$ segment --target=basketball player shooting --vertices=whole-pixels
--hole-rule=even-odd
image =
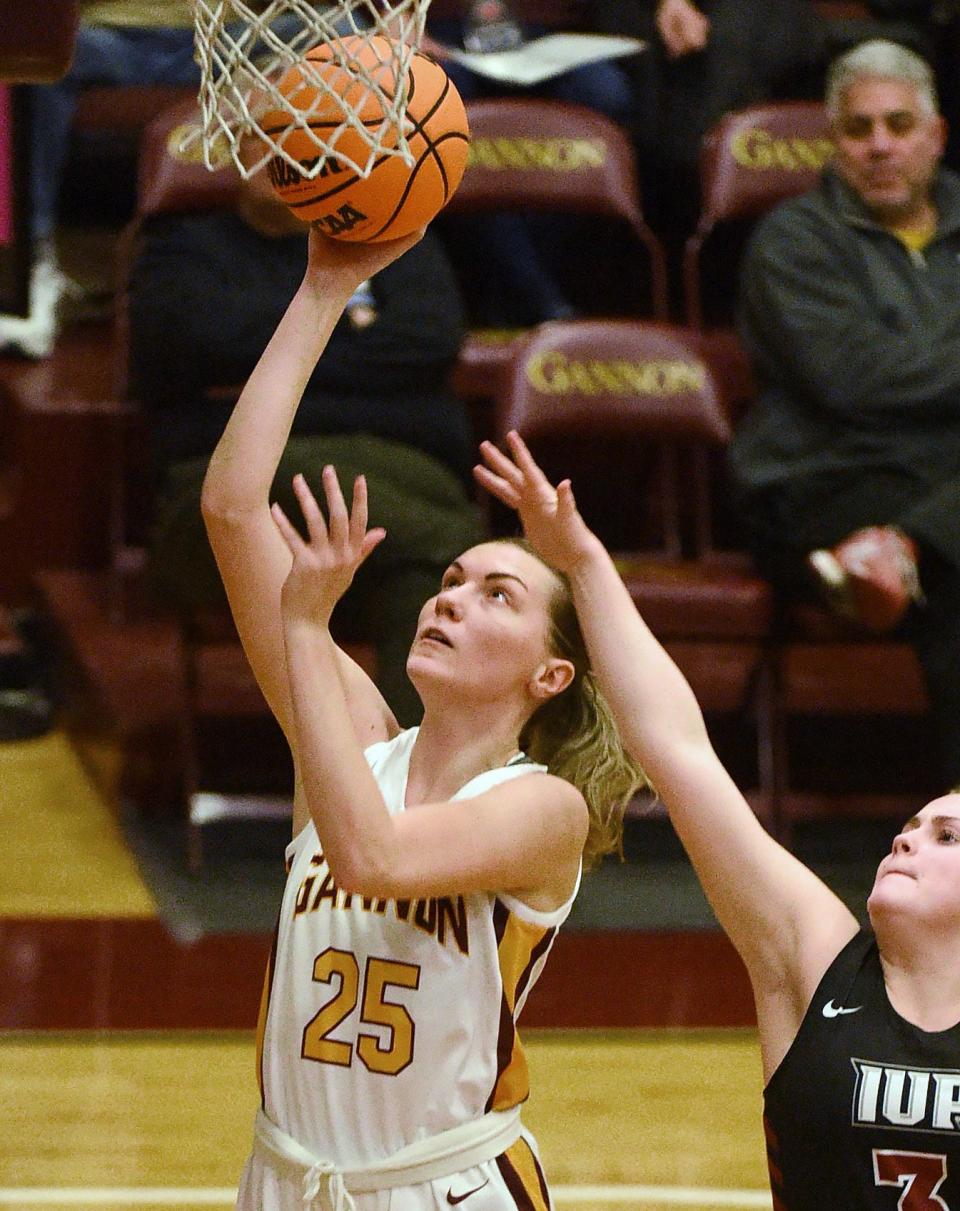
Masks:
[[[425,706],[421,727],[402,730],[372,682],[333,642],[328,623],[358,567],[388,534],[367,527],[366,485],[358,479],[348,508],[333,468],[326,468],[316,496],[301,477],[294,482],[304,528],[270,507],[271,484],[305,385],[339,316],[357,287],[410,247],[418,237],[368,245],[332,241],[313,230],[305,277],[250,378],[211,459],[203,490],[203,514],[240,636],[256,678],[290,745],[295,778],[293,838],[285,853],[288,873],[258,1029],[260,1107],[236,1205],[243,1211],[299,1211],[309,1207],[441,1211],[463,1201],[465,1211],[549,1210],[549,1199],[535,1144],[519,1118],[529,1081],[516,1021],[576,896],[582,867],[619,844],[623,810],[643,776],[622,750],[592,677],[565,580],[526,547],[510,541],[481,543],[455,560],[423,608],[406,669]]]

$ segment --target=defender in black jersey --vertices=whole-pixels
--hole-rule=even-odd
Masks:
[[[867,905],[873,930],[861,930],[855,916],[825,884],[765,831],[713,752],[698,705],[682,674],[639,617],[610,557],[579,516],[568,480],[553,488],[518,436],[511,434],[510,458],[486,442],[482,448],[486,465],[475,472],[480,483],[520,514],[528,538],[543,557],[568,575],[595,672],[614,712],[623,741],[656,786],[721,924],[746,963],[754,991],[765,1080],[765,1122],[775,1211],[960,1211],[960,793],[951,793],[928,804],[903,826],[881,864]]]
[[[792,1045],[766,1086],[764,1121],[774,1206],[792,1211],[823,1211],[828,1208],[960,1208],[960,1026],[926,1032],[899,1014],[889,1002],[877,941],[869,931],[861,931],[843,948],[822,979]]]

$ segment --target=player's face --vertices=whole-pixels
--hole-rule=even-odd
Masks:
[[[907,223],[921,216],[921,208],[927,204],[932,181],[944,149],[945,125],[942,119],[923,110],[917,86],[905,81],[868,77],[856,80],[845,90],[833,131],[836,142],[835,167],[881,223]]]
[[[438,678],[478,697],[493,700],[522,691],[535,669],[548,659],[549,607],[558,583],[553,573],[533,555],[511,543],[485,543],[465,551],[444,573],[439,592],[424,604],[407,664],[408,673],[419,689],[422,682]]]
[[[880,863],[868,904],[871,917],[888,912],[910,911],[930,924],[954,923],[960,929],[960,794],[951,794],[930,803],[906,823],[894,839],[890,853]]]

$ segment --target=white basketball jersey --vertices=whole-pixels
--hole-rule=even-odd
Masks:
[[[344,893],[334,885],[311,821],[287,848],[288,876],[265,985],[258,1035],[258,1065],[263,1107],[273,1121],[304,1146],[346,1168],[363,1168],[415,1142],[494,1110],[522,1103],[528,1092],[527,1067],[515,1023],[577,891],[562,908],[547,914],[535,911],[504,894],[485,893],[410,901],[370,899]],[[408,766],[417,728],[368,749],[366,755],[391,814],[403,812]],[[545,767],[522,761],[480,774],[461,789],[453,799],[472,797],[499,783]]]

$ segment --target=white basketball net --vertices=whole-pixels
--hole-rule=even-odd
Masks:
[[[205,166],[213,171],[231,159],[245,178],[279,155],[303,176],[311,179],[320,173],[331,156],[366,177],[381,156],[392,155],[414,163],[406,139],[407,71],[411,57],[420,44],[429,0],[344,0],[330,4],[300,0],[272,0],[255,8],[241,0],[195,0],[195,55],[201,71],[199,101],[203,126],[185,138],[181,152],[200,137]],[[308,50],[320,44],[331,46],[331,61],[364,86],[361,97],[376,93],[384,120],[376,127],[367,126],[305,57]],[[269,111],[282,111],[317,146],[318,160],[308,168],[291,156],[277,139],[265,132],[257,119]],[[356,35],[369,44],[374,34],[389,40],[386,60],[380,54],[373,72],[344,51],[342,38]],[[300,70],[305,85],[317,88],[317,100],[310,110],[291,105],[277,86],[292,65]],[[344,111],[344,121],[336,130],[320,133],[308,127],[309,117],[332,96]],[[362,164],[332,146],[346,126],[359,133],[370,152]],[[385,89],[374,75],[401,82],[397,89]],[[262,155],[251,154],[251,133],[262,143]]]

